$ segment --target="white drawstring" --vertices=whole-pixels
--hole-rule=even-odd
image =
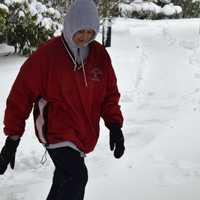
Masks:
[[[74,63],[75,61],[74,67],[74,71],[78,70],[77,69],[77,66],[76,57],[75,55],[75,59]],[[72,55],[71,57],[73,58]],[[70,53],[69,51],[68,53]]]
[[[85,85],[87,88],[88,85],[86,75],[85,68],[82,56],[80,53],[79,47],[78,49],[78,53],[81,59],[81,64],[84,78]]]
[[[82,67],[84,78],[85,85],[87,88],[88,85],[86,76],[85,67],[83,63],[83,59],[82,61]]]
[[[76,60],[76,56],[75,55],[75,59],[74,59],[65,43],[62,37],[61,38],[62,42],[70,57],[74,65],[74,71],[76,71],[76,70],[81,68],[82,66],[83,75],[84,79],[85,86],[87,87],[88,85],[86,75],[85,68],[84,64],[83,59],[80,53],[80,49],[78,47],[78,51],[77,49],[79,55],[81,59],[81,67],[79,68],[78,68]]]

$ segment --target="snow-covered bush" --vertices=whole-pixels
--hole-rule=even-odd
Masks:
[[[182,8],[179,6],[175,6],[172,2],[171,4],[171,0],[158,0],[150,1],[136,0],[128,4],[124,3],[119,4],[119,8],[121,16],[126,17],[136,18],[143,19],[153,19],[172,18],[180,18],[182,15]]]
[[[53,8],[47,6],[42,3],[35,0],[5,0],[5,4],[8,6],[9,12],[7,22],[7,28],[6,30],[7,34],[7,38],[8,44],[15,46],[15,51],[21,54],[29,54],[38,46],[43,42],[56,35],[54,33],[58,34],[58,30],[61,30],[62,27],[60,23],[61,19],[61,15],[58,11]]]
[[[64,13],[66,10],[67,6],[68,6],[75,0],[38,0],[44,4],[57,9],[59,12]]]
[[[6,33],[5,34],[6,30],[6,24],[8,13],[9,12],[8,7],[3,4],[0,3],[0,43],[1,43],[5,41],[5,37]]]

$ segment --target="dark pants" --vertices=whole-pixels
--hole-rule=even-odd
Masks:
[[[88,177],[87,169],[83,157],[81,157],[79,152],[69,147],[61,147],[63,148],[52,149],[48,149],[48,152],[55,166],[55,170],[54,174],[53,181],[47,200],[83,200],[84,198],[85,187],[87,183]]]

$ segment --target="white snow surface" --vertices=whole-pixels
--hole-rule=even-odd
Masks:
[[[87,155],[86,162],[89,172],[89,180],[86,190],[85,200],[187,200],[200,200],[200,194],[200,87],[200,36],[199,32],[200,19],[163,20],[159,21],[144,21],[129,19],[115,19],[112,28],[112,47],[108,48],[118,79],[118,83],[121,94],[121,106],[124,116],[124,125],[123,130],[125,137],[126,151],[124,157],[116,161],[109,149],[108,140],[108,131],[104,126],[101,120],[101,131],[99,141],[95,151]],[[4,176],[0,176],[0,200],[44,200],[50,188],[54,167],[49,157],[44,165],[39,164],[45,149],[38,142],[34,134],[34,129],[31,116],[27,122],[26,129],[17,153],[15,170],[8,169]],[[3,116],[7,97],[11,86],[19,70],[20,66],[27,58],[16,56],[0,57],[0,126],[3,133]],[[0,146],[4,144],[5,136],[1,133]],[[97,39],[101,40],[100,33]]]
[[[14,53],[14,47],[12,46],[10,46],[5,43],[1,43],[0,46],[0,56],[4,56]]]

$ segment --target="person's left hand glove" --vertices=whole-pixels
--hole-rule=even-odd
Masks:
[[[121,128],[116,124],[112,124],[109,126],[110,134],[110,150],[113,151],[114,149],[114,157],[118,159],[124,154],[125,149],[124,142],[124,138]]]
[[[14,140],[8,137],[7,138],[5,144],[2,149],[0,155],[0,175],[4,174],[5,170],[6,171],[8,164],[10,164],[11,168],[14,169],[15,162],[15,158],[16,150],[19,144],[20,140],[21,139]]]

